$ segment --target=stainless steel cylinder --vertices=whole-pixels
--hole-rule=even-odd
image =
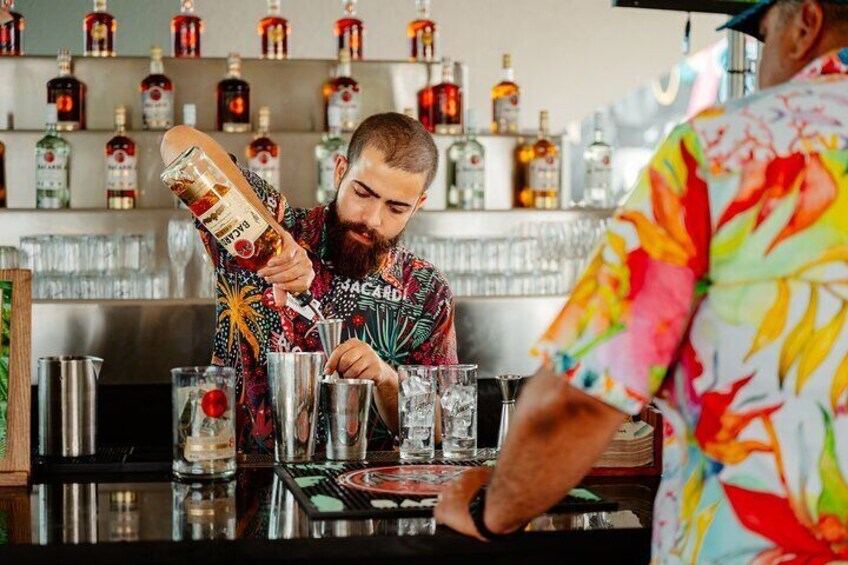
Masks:
[[[269,352],[267,356],[268,362],[268,373],[272,407],[272,416],[275,433],[275,458],[278,463],[308,461],[313,457],[315,440],[320,386],[325,359],[323,353],[287,353]]]
[[[373,383],[369,381],[348,379],[323,379],[322,384],[322,405],[327,424],[327,456],[328,460],[360,461],[365,459],[367,451],[369,413],[373,391]]]
[[[38,359],[39,454],[43,456],[53,456],[72,457],[95,454],[96,450],[97,400],[97,382],[103,360],[95,357],[59,356]]]

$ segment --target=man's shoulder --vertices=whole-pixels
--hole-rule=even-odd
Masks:
[[[450,295],[450,289],[448,281],[439,268],[430,262],[422,258],[404,246],[398,245],[396,249],[398,263],[403,267],[405,278],[412,277],[420,284],[425,283],[432,292],[446,292]]]

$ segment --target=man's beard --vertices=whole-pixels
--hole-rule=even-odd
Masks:
[[[326,231],[326,255],[339,275],[354,279],[362,279],[380,269],[389,251],[397,245],[402,238],[403,232],[390,240],[384,238],[364,224],[344,221],[338,215],[336,201],[334,200],[327,206]],[[353,239],[349,234],[351,232],[370,238],[371,244],[365,244]]]

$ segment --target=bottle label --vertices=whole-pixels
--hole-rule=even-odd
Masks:
[[[465,156],[456,163],[456,187],[461,191],[472,189],[479,191],[482,190],[485,184],[485,157],[477,153]]]
[[[549,155],[545,157],[537,157],[530,162],[529,169],[529,186],[532,191],[558,192],[560,188],[560,166],[559,159],[555,156]]]
[[[233,435],[228,433],[224,433],[216,436],[190,436],[186,438],[186,443],[184,451],[185,459],[190,462],[208,461],[233,458],[236,456],[235,439]]]
[[[274,157],[269,151],[260,151],[256,156],[249,159],[248,165],[250,170],[262,178],[271,185],[274,189],[279,190],[280,186],[280,168],[279,157]]]
[[[36,151],[36,190],[62,191],[67,190],[69,185],[68,176],[69,154],[52,149],[38,148]]]
[[[137,164],[136,158],[122,150],[117,150],[112,155],[107,158],[106,171],[106,182],[107,190],[125,192],[136,191],[138,187]]]
[[[249,259],[257,253],[256,241],[271,227],[265,220],[235,188],[231,189],[221,196],[219,200],[198,217],[200,221],[232,255],[245,259]]]
[[[354,129],[359,121],[360,106],[361,102],[360,97],[360,93],[355,91],[351,86],[345,86],[330,96],[329,106],[339,108],[339,112],[343,129]]]
[[[519,119],[521,103],[520,94],[514,93],[514,94],[496,99],[495,104],[495,114],[494,119],[498,126],[498,131],[513,133],[517,133],[519,129]]]
[[[145,127],[154,127],[164,129],[169,128],[173,126],[173,93],[158,87],[153,87],[142,94],[142,103],[143,119]]]
[[[182,450],[185,459],[190,462],[198,462],[234,458],[236,454],[235,439],[233,432],[231,407],[226,406],[220,412],[213,413],[207,412],[203,397],[216,389],[208,389],[202,385],[180,387],[177,391],[177,405],[183,407],[180,421],[179,438],[185,442]]]

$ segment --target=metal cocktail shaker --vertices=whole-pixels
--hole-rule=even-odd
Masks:
[[[308,461],[313,457],[315,440],[321,381],[324,364],[324,355],[320,353],[290,353],[268,352],[268,372],[272,406],[272,416],[276,439],[275,446],[275,459],[278,463]]]
[[[53,456],[72,457],[96,454],[97,392],[97,383],[103,362],[101,358],[85,356],[42,357],[38,360],[39,454],[43,456]]]
[[[373,391],[373,382],[364,380],[325,378],[322,382],[322,405],[327,424],[327,460],[360,461],[366,458],[368,436],[368,421]]]

